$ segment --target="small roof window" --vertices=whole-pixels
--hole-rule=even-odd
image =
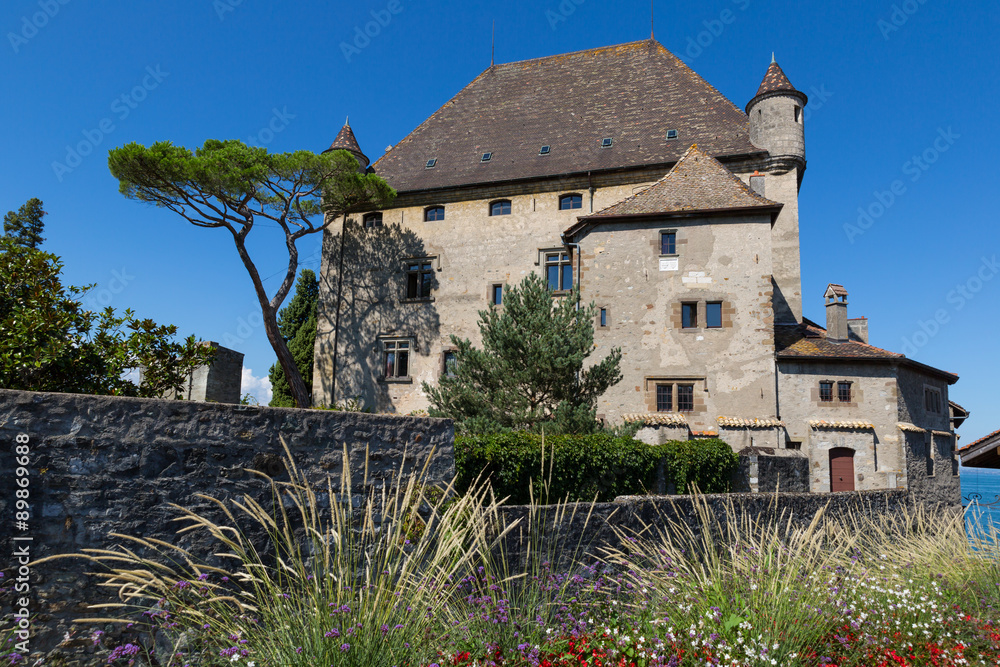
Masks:
[[[668,129],[666,135],[666,140],[674,140],[678,139],[678,131],[675,129]]]
[[[492,152],[487,152],[483,153],[481,158],[481,162],[487,162],[491,160],[492,158]]]
[[[550,152],[550,145],[544,145],[540,147],[539,155],[548,155]]]
[[[613,143],[613,139],[610,137],[605,137],[607,138],[603,138],[601,144],[602,148],[608,148],[612,147]]]
[[[437,160],[436,158],[432,158],[428,160],[427,160],[425,168],[428,169],[434,168],[436,165]]]

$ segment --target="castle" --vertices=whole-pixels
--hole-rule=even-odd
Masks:
[[[358,397],[381,411],[406,413],[428,407],[420,383],[435,383],[452,362],[451,334],[479,343],[478,312],[492,303],[502,309],[504,290],[534,271],[545,275],[556,299],[576,285],[585,303],[596,303],[595,358],[621,347],[623,380],[600,398],[598,415],[608,421],[641,421],[641,437],[649,442],[718,436],[735,448],[771,448],[777,456],[808,457],[811,491],[906,488],[949,497],[959,492],[954,430],[963,414],[947,394],[958,376],[868,344],[867,319],[849,319],[846,289],[831,283],[824,294],[826,327],[803,318],[800,270],[798,192],[805,171],[804,110],[808,101],[773,60],[756,94],[742,111],[653,39],[490,67],[372,165],[346,124],[328,150],[345,149],[398,190],[392,208],[334,220],[324,235],[313,394],[316,405]]]

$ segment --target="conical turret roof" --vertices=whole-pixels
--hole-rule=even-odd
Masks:
[[[345,150],[353,154],[358,160],[362,168],[366,168],[371,163],[367,156],[363,153],[351,128],[348,119],[345,124],[341,129],[331,145],[324,153],[335,150]]]
[[[755,96],[747,105],[746,109],[749,113],[749,108],[763,96],[775,93],[789,93],[800,97],[805,105],[807,101],[807,96],[793,86],[779,65],[772,57],[772,61],[761,83]]]

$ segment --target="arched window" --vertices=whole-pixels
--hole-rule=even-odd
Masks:
[[[582,208],[582,194],[566,194],[559,197],[559,210],[579,209]]]
[[[374,212],[364,215],[363,220],[363,226],[368,229],[382,226],[382,212]]]
[[[509,215],[511,212],[511,204],[510,200],[501,200],[490,203],[490,216]]]
[[[425,209],[424,218],[425,221],[436,221],[445,219],[445,210],[443,206],[435,206],[433,207],[429,207]]]

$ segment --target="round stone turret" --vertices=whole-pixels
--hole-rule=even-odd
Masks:
[[[804,121],[804,109],[808,99],[806,95],[794,88],[780,67],[772,57],[772,61],[755,97],[747,104],[746,111],[749,117],[750,139],[754,145],[768,151],[772,160],[781,161],[791,160],[805,164]]]
[[[363,174],[366,170],[370,163],[368,157],[363,153],[349,124],[349,119],[347,119],[343,127],[338,134],[331,146],[322,153],[326,153],[335,150],[345,150],[352,154],[358,161],[359,165],[359,169]]]

